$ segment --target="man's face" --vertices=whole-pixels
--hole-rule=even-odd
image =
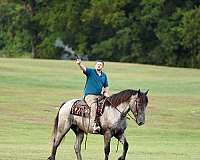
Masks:
[[[101,62],[96,62],[95,67],[95,68],[97,71],[101,71],[103,68],[103,63]]]

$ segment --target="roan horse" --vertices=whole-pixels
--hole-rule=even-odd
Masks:
[[[145,111],[148,103],[148,99],[147,95],[148,91],[144,93],[139,90],[134,90],[128,89],[130,90],[125,90],[113,95],[108,98],[109,103],[105,106],[104,111],[100,119],[101,133],[104,137],[104,144],[105,160],[108,160],[110,149],[110,142],[112,137],[117,138],[123,146],[123,151],[122,156],[119,157],[118,160],[125,160],[126,155],[128,148],[128,143],[124,134],[124,132],[127,127],[126,116],[130,110],[133,114],[136,122],[139,126],[145,124]],[[91,119],[73,115],[71,113],[71,109],[74,103],[78,99],[74,99],[66,102],[62,104],[59,110],[55,119],[54,129],[53,134],[53,138],[52,151],[50,156],[47,160],[55,160],[56,152],[59,145],[63,138],[70,129],[72,129],[76,135],[76,140],[74,145],[74,149],[78,160],[82,160],[81,151],[81,145],[84,137],[84,133],[92,133],[92,127],[89,121]]]

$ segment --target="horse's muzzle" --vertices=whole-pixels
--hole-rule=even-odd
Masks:
[[[137,124],[140,126],[144,124],[145,122],[145,115],[144,114],[140,114],[139,116],[138,114],[137,120]]]

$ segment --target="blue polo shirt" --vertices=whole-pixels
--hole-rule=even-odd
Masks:
[[[84,96],[91,94],[94,95],[100,95],[103,87],[108,87],[108,82],[106,74],[102,72],[99,76],[95,69],[90,68],[86,68],[86,71],[82,73],[84,73],[87,77],[87,80],[85,86],[84,92]]]

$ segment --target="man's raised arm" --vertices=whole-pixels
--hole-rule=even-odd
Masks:
[[[78,64],[80,68],[83,72],[86,72],[86,67],[81,63],[81,59],[77,59],[76,62],[76,64]]]

